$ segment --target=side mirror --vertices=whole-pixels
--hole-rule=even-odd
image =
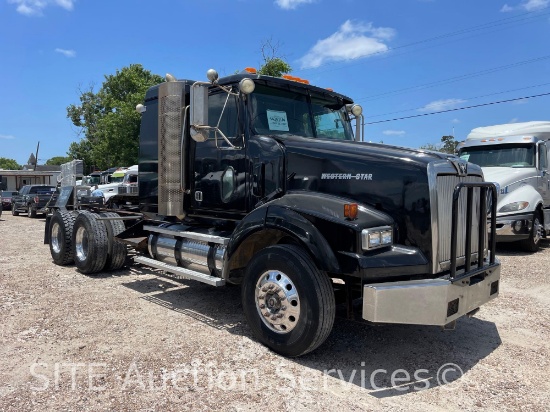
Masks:
[[[201,128],[201,126],[208,126],[208,94],[209,84],[204,84],[196,83],[191,87],[190,94],[190,98],[191,102],[190,106],[190,115],[191,119],[190,124],[190,132],[192,139],[198,142],[203,142],[207,140],[208,136],[208,128]]]

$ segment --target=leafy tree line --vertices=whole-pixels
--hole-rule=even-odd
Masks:
[[[441,137],[441,143],[437,145],[431,144],[425,144],[419,148],[423,149],[442,152],[442,153],[455,154],[457,146],[459,142],[455,140],[454,136],[447,135]]]
[[[71,143],[68,152],[69,157],[81,159],[89,166],[93,165],[103,169],[113,166],[124,166],[136,164],[138,160],[140,114],[135,111],[136,105],[143,102],[146,90],[150,87],[163,81],[162,77],[144,69],[141,64],[133,64],[118,71],[113,75],[105,75],[105,81],[96,93],[93,86],[80,94],[80,104],[72,104],[67,107],[67,116],[83,136],[80,141]]]

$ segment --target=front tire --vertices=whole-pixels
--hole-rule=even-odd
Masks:
[[[89,212],[81,212],[78,216],[75,221],[73,232],[73,251],[75,264],[80,272],[87,274],[93,274],[103,269],[107,260],[108,254],[108,237],[107,230],[103,222],[97,219],[97,215]]]
[[[12,207],[12,215],[14,216],[18,216],[19,214],[19,213],[16,209],[15,204],[13,204]]]
[[[55,211],[51,219],[49,228],[50,232],[50,240],[49,245],[52,258],[57,265],[66,265],[74,262],[74,258],[72,246],[73,228],[76,214],[74,212],[66,211]]]
[[[254,335],[261,342],[276,352],[289,357],[299,356],[314,350],[324,342],[331,332],[335,315],[335,302],[333,289],[329,277],[324,273],[318,270],[307,254],[297,245],[276,245],[264,249],[255,256],[247,267],[242,286],[242,296],[243,310]]]
[[[542,223],[541,214],[539,211],[535,211],[533,218],[533,222],[531,230],[528,238],[524,240],[520,241],[520,246],[522,250],[529,252],[534,252],[538,251],[540,245],[540,241],[542,237],[542,231],[545,229]]]

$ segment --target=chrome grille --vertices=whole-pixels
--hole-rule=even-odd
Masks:
[[[469,183],[477,183],[483,181],[481,177],[475,176],[437,175],[437,216],[439,236],[438,249],[438,262],[443,270],[450,268],[451,246],[452,204],[453,193],[457,184],[462,182]],[[463,189],[459,199],[459,212],[457,230],[458,230],[457,245],[457,264],[463,264],[465,256],[466,224],[467,189]],[[477,261],[478,239],[480,217],[479,212],[479,208],[474,206],[479,204],[480,189],[476,187],[473,191],[473,204],[472,225],[470,229],[472,242],[470,251],[472,258],[472,262]],[[484,251],[487,246],[485,236],[485,240]]]

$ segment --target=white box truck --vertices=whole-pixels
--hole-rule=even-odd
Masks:
[[[548,167],[548,150],[550,146],[550,121],[533,121],[527,122],[506,124],[474,128],[465,141],[458,144],[458,154],[462,159],[481,166],[486,181],[495,182],[499,193],[497,208],[496,242],[517,242],[521,249],[532,252],[538,250],[540,239],[546,235],[550,229],[550,177]]]

